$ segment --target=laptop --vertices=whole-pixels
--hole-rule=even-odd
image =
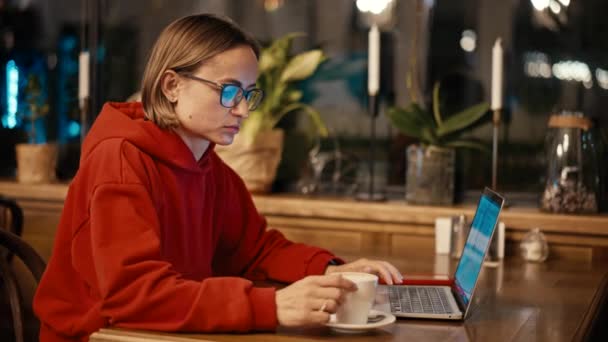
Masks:
[[[467,317],[475,291],[481,268],[493,236],[504,201],[503,197],[490,189],[486,187],[479,201],[462,254],[452,279],[443,286],[435,285],[438,281],[429,280],[428,286],[418,281],[416,285],[382,285],[378,287],[379,300],[376,304],[376,309],[386,312],[390,312],[397,317],[424,318],[434,319],[463,320]]]

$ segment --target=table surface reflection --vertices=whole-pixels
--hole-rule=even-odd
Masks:
[[[405,340],[444,341],[569,341],[579,338],[589,318],[589,312],[596,294],[604,285],[603,279],[608,270],[606,263],[579,262],[551,260],[544,263],[526,263],[515,257],[500,263],[497,267],[483,267],[480,280],[473,301],[473,308],[467,320],[457,322],[399,318],[395,324],[357,335],[336,332],[326,327],[302,329],[280,329],[275,333],[233,334],[171,334],[154,332],[116,329],[103,329],[91,336],[91,342],[110,341],[141,341],[145,340],[170,341],[331,341],[337,340],[360,341],[401,341]],[[438,256],[431,260],[388,259],[405,274],[426,274],[452,272],[456,263],[447,257]]]

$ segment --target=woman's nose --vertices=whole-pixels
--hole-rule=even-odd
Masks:
[[[249,108],[247,100],[243,97],[236,106],[232,108],[231,112],[235,115],[242,116],[240,117],[247,118],[249,115]]]

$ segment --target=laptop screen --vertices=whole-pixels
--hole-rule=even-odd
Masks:
[[[464,304],[468,306],[487,250],[494,230],[496,225],[502,204],[495,201],[488,194],[484,193],[479,202],[463,252],[454,276],[455,280],[454,285]]]

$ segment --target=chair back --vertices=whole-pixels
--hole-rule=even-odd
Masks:
[[[21,236],[23,228],[23,213],[21,208],[14,200],[4,197],[0,195],[0,229],[6,230],[16,235]],[[0,257],[3,257],[10,261],[12,254],[6,250],[0,250]]]
[[[12,321],[12,335],[10,340],[18,342],[24,342],[26,335],[24,329],[24,312],[28,312],[22,307],[23,303],[21,291],[15,272],[12,261],[13,256],[17,256],[31,273],[38,285],[47,264],[38,253],[26,242],[20,237],[23,227],[23,214],[21,209],[15,201],[0,197],[0,283],[2,288],[6,291],[7,296],[1,296],[8,299]],[[37,335],[37,331],[40,323],[34,318],[33,325],[27,335],[34,339]],[[0,336],[0,340],[4,340],[5,337],[3,332]],[[0,323],[3,329],[9,328]],[[8,320],[3,320],[5,324]]]

